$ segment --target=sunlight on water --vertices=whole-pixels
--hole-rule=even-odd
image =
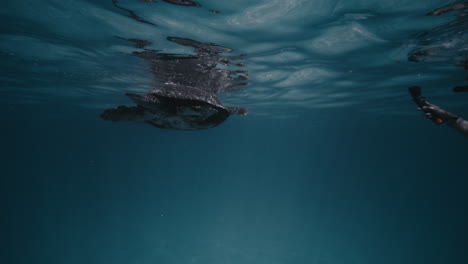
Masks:
[[[324,108],[357,105],[365,111],[378,111],[371,101],[376,97],[396,105],[385,112],[400,112],[404,109],[395,101],[405,88],[416,83],[430,90],[445,90],[464,81],[462,70],[447,61],[442,68],[408,62],[406,56],[417,35],[452,19],[448,17],[425,17],[426,12],[442,5],[443,1],[307,1],[301,0],[279,1],[238,1],[220,4],[216,1],[206,1],[198,8],[174,5],[162,2],[124,0],[115,2],[107,1],[62,1],[48,0],[47,2],[25,1],[31,8],[19,10],[13,17],[7,10],[18,10],[18,3],[9,2],[2,12],[9,18],[9,24],[3,26],[0,49],[4,71],[2,92],[22,100],[26,97],[42,98],[51,96],[61,98],[72,97],[79,105],[101,109],[117,101],[124,101],[122,94],[126,92],[141,92],[155,85],[148,73],[147,64],[129,55],[136,49],[114,37],[135,38],[152,41],[151,47],[162,52],[178,54],[192,54],[190,49],[167,41],[165,37],[174,36],[215,43],[233,49],[236,54],[247,54],[246,65],[250,73],[250,84],[243,93],[222,96],[227,104],[240,104],[250,108],[252,115],[271,113],[271,109],[263,109],[262,105],[270,105],[277,109],[294,107],[307,108]],[[457,104],[457,98],[451,98],[452,104]],[[139,19],[132,19],[133,13]]]

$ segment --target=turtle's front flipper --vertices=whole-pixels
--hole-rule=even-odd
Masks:
[[[240,115],[242,116],[246,116],[248,114],[248,110],[247,108],[231,107],[227,107],[228,110],[230,114]]]
[[[118,121],[139,121],[144,119],[144,113],[145,111],[143,107],[139,106],[129,107],[121,105],[116,108],[108,109],[105,110],[100,116],[101,118],[105,120]]]

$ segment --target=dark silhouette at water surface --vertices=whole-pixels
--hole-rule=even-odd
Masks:
[[[119,5],[119,1],[117,0],[112,0],[113,5],[117,8],[124,11],[128,14],[127,16],[137,21],[147,24],[155,26],[157,25],[153,23],[143,19],[139,16],[133,11],[129,9],[123,7]]]
[[[231,115],[247,115],[247,109],[238,107],[226,107],[218,100],[218,94],[228,92],[241,91],[232,87],[246,85],[244,81],[248,79],[248,73],[243,70],[232,71],[225,69],[218,68],[217,65],[230,66],[232,60],[240,60],[245,56],[223,56],[222,54],[233,50],[210,43],[203,43],[188,39],[172,37],[168,37],[169,41],[194,48],[196,55],[181,55],[161,53],[155,50],[145,49],[132,53],[148,62],[156,84],[147,94],[126,94],[137,106],[119,106],[115,108],[105,110],[101,116],[104,120],[121,121],[138,121],[145,122],[159,128],[183,130],[190,130],[211,128],[222,123]],[[126,39],[134,43],[136,47],[143,48],[151,43],[136,39]]]
[[[456,19],[446,24],[442,25],[422,34],[416,41],[416,45],[408,54],[408,60],[413,62],[430,61],[442,62],[445,61],[453,62],[462,67],[468,72],[468,1],[455,1],[428,13],[429,16],[436,16],[454,12]],[[409,90],[414,100],[419,107],[419,110],[423,111],[425,116],[437,125],[446,124],[464,135],[468,138],[468,121],[426,101],[421,95],[421,88],[417,86],[412,86]],[[458,86],[453,88],[453,92],[468,92],[468,85]]]
[[[174,4],[174,5],[187,6],[197,7],[201,7],[201,3],[200,5],[198,2],[190,0],[161,0],[167,3]],[[149,2],[153,3],[158,1],[156,0],[140,0],[138,1],[145,2]]]
[[[468,1],[455,1],[447,5],[437,9],[427,14],[429,16],[442,15],[453,12],[455,16],[454,20],[446,24],[437,27],[420,35],[415,44],[417,45],[408,53],[408,60],[413,62],[428,61],[448,61],[452,60],[461,66],[466,66],[466,62],[468,59],[468,50],[467,46],[468,38]]]
[[[126,15],[127,16],[139,22],[147,24],[154,26],[158,26],[154,23],[146,20],[142,18],[134,11],[130,9],[124,7],[120,5],[119,0],[111,0],[114,6],[119,9],[125,11]],[[163,2],[168,3],[174,5],[190,7],[201,7],[202,5],[195,1],[189,0],[162,0]],[[150,3],[155,3],[159,1],[155,0],[138,0],[141,2]],[[211,12],[217,14],[221,13],[220,11],[214,10],[208,10]]]

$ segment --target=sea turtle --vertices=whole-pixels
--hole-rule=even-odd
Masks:
[[[126,95],[138,105],[132,107],[122,106],[105,110],[101,115],[102,119],[116,121],[143,121],[156,127],[166,129],[189,130],[204,129],[213,127],[218,125],[227,119],[231,114],[242,115],[247,115],[247,109],[234,107],[226,107],[220,103],[218,99],[212,94],[197,88],[172,84],[168,84],[162,89],[155,89],[146,94],[137,94],[127,93]]]

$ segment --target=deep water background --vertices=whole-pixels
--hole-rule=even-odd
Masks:
[[[200,1],[201,8],[183,7],[161,2],[120,1],[120,5],[135,11],[141,18],[156,23],[157,27],[133,20],[109,1],[3,1],[0,43],[1,197],[0,263],[45,263],[49,264],[102,263],[142,264],[153,263],[270,263],[332,264],[349,263],[444,263],[467,263],[467,140],[446,127],[436,127],[418,113],[407,94],[407,85],[421,85],[430,100],[458,114],[468,116],[468,94],[453,94],[450,88],[466,83],[466,73],[451,62],[412,64],[405,57],[415,36],[454,18],[449,16],[425,17],[426,13],[447,3],[443,1],[230,1]],[[251,79],[244,92],[222,97],[227,105],[249,106],[250,116],[233,117],[214,129],[190,132],[161,130],[144,124],[107,122],[98,118],[103,109],[128,101],[123,94],[130,91],[143,91],[152,84],[143,61],[127,55],[135,49],[114,36],[152,40],[152,48],[186,55],[192,50],[166,42],[166,36],[186,37],[235,49],[234,54],[248,54],[245,63]],[[220,10],[220,14],[212,14],[209,9]]]

